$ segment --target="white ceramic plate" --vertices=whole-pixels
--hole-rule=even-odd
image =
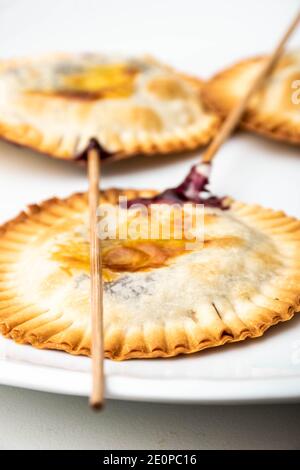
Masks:
[[[281,401],[300,400],[300,314],[291,321],[272,328],[261,338],[219,348],[190,356],[164,360],[136,360],[119,363],[106,360],[106,395],[111,398],[149,401],[215,403]],[[212,183],[212,189],[219,194],[227,194],[249,203],[257,202],[266,206],[284,210],[290,214],[300,217],[300,160],[299,149],[240,133],[227,143],[215,162]],[[12,217],[28,203],[36,202],[55,195],[64,196],[72,192],[86,189],[87,185],[84,170],[71,164],[40,156],[30,151],[0,143],[1,182],[0,186],[1,222]],[[90,359],[82,357],[73,357],[62,352],[37,350],[28,346],[15,345],[11,340],[0,338],[0,383],[65,394],[88,395],[90,388]],[[187,157],[169,157],[134,159],[118,163],[104,169],[103,187],[115,186],[124,187],[152,187],[160,189],[180,181],[193,161],[199,158],[199,154]]]
[[[110,398],[132,400],[195,403],[231,403],[281,401],[296,401],[300,399],[300,343],[299,339],[300,317],[295,321],[278,328],[263,339],[203,353],[189,357],[183,357],[167,360],[140,360],[120,363],[105,361],[106,396]],[[87,396],[91,386],[90,359],[82,357],[75,357],[56,351],[40,351],[27,346],[21,346],[2,338],[0,344],[2,355],[0,362],[0,382],[9,385],[51,392]]]

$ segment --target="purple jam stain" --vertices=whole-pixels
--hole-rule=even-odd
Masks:
[[[182,204],[189,202],[206,205],[205,206],[218,208],[225,210],[229,207],[225,203],[225,198],[220,198],[211,194],[207,187],[209,180],[207,176],[199,172],[196,165],[194,165],[182,183],[176,187],[167,189],[164,191],[150,198],[137,198],[127,201],[127,208],[129,208],[135,204],[142,204],[147,206],[152,204],[156,204],[160,203],[169,204],[177,203]]]
[[[146,206],[153,204],[174,204],[172,203],[183,204],[189,202],[197,204],[202,204],[207,207],[212,207],[224,210],[228,209],[228,204],[225,203],[225,197],[220,198],[212,194],[207,187],[209,183],[209,179],[208,176],[200,172],[196,165],[194,165],[182,183],[176,187],[167,189],[160,193],[152,197],[146,198],[137,198],[127,201],[126,205],[127,209],[131,207],[135,204],[142,204]],[[91,138],[88,145],[83,152],[76,157],[77,160],[82,161],[86,161],[88,152],[91,148],[97,150],[101,156],[101,160],[105,160],[113,156],[114,153],[106,151],[95,138]]]
[[[89,150],[94,149],[98,151],[101,156],[101,160],[105,160],[115,155],[113,152],[109,152],[99,143],[97,139],[93,138],[91,138],[88,144],[84,150],[80,153],[76,155],[76,160],[79,161],[87,161],[87,157]]]

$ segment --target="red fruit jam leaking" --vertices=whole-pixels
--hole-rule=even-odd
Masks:
[[[131,207],[135,204],[142,204],[146,206],[153,204],[175,204],[173,203],[182,204],[189,202],[197,204],[202,204],[207,207],[212,207],[224,210],[229,208],[228,203],[226,203],[226,197],[219,197],[212,194],[208,188],[209,182],[209,172],[211,165],[209,164],[199,164],[193,166],[183,182],[177,187],[167,189],[160,193],[152,197],[146,198],[137,198],[127,201],[126,205],[127,209]],[[84,152],[77,156],[77,159],[82,160],[86,160],[89,149],[95,149],[101,154],[101,160],[109,159],[114,154],[107,151],[102,147],[96,139],[92,138]]]
[[[194,165],[182,183],[176,187],[167,189],[151,198],[138,198],[130,200],[126,203],[128,208],[136,204],[141,204],[146,205],[163,203],[166,204],[171,204],[176,203],[183,204],[189,202],[198,204],[202,204],[208,207],[212,207],[219,208],[225,211],[228,207],[225,202],[225,198],[220,198],[212,194],[207,187],[209,183],[208,176],[200,171],[199,170],[199,166]]]

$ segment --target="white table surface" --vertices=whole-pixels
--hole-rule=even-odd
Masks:
[[[2,58],[54,50],[111,50],[135,53],[149,52],[184,70],[207,77],[218,69],[242,57],[270,50],[299,4],[298,0],[254,0],[250,1],[230,0],[184,0],[154,0],[150,2],[139,0],[63,0],[56,2],[52,0],[0,0],[0,41]],[[95,415],[88,410],[86,399],[42,393],[0,386],[0,449],[37,448],[127,449],[154,448],[195,449],[234,448],[300,448],[300,405],[222,406],[187,406],[121,402],[108,402],[105,412]],[[65,163],[41,158],[29,151],[23,151],[5,144],[0,144],[1,168],[5,168],[5,179],[0,176],[1,194],[1,218],[16,213],[24,204],[52,196],[42,178],[46,171],[49,180],[55,181],[55,192],[61,196],[86,188],[86,181],[82,171]],[[107,186],[135,182],[138,187],[154,185],[158,188],[168,185],[168,163],[162,164],[158,160],[142,162],[135,159],[105,170],[103,184]],[[225,148],[223,157],[231,160],[235,169],[240,140],[251,146],[257,164],[256,150],[266,148],[268,152],[280,153],[285,147],[240,134]],[[291,188],[291,200],[290,213],[299,213],[299,188]],[[248,202],[259,200],[261,186],[265,183],[258,178],[252,194],[247,193]],[[185,171],[190,159],[181,162],[174,158],[168,161],[174,164],[178,175]],[[288,149],[290,165],[299,171],[298,151]],[[243,185],[247,185],[247,175],[241,167],[241,185],[231,189],[243,197]],[[161,179],[153,182],[151,178],[152,164],[161,166]],[[41,181],[29,186],[25,180],[33,171]],[[279,208],[282,196],[278,193],[278,202],[272,193],[272,200]],[[299,44],[300,36],[300,31],[292,39],[291,44]],[[268,155],[262,164],[267,165],[272,163]],[[276,192],[276,185],[270,181],[270,190]],[[216,182],[222,190],[222,182]]]

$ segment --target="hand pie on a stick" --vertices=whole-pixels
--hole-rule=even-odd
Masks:
[[[207,199],[203,216],[203,243],[187,244],[190,240],[176,238],[176,224],[171,225],[170,239],[161,238],[149,239],[147,229],[142,230],[138,238],[109,239],[101,241],[104,290],[104,344],[105,356],[114,359],[169,357],[184,353],[193,353],[209,347],[260,336],[272,325],[290,319],[300,308],[300,222],[282,213],[225,199],[218,201],[209,194],[203,180],[191,179],[195,195],[198,187],[202,202]],[[86,194],[76,194],[64,200],[54,199],[30,207],[16,218],[2,227],[0,239],[0,326],[2,334],[18,342],[42,348],[60,349],[73,354],[90,354],[91,328],[89,301],[90,296],[88,206]],[[137,200],[156,196],[154,191],[128,191],[106,190],[101,195],[102,210],[115,208],[120,195]],[[117,222],[116,233],[120,233],[135,218],[135,208],[122,209],[128,216],[126,222]],[[169,204],[158,204],[166,208]]]
[[[219,120],[215,114],[204,109],[200,94],[203,85],[202,81],[176,72],[169,67],[147,57],[135,58],[95,54],[57,54],[31,60],[27,59],[0,61],[0,137],[58,158],[75,159],[82,157],[91,138],[96,139],[106,153],[102,152],[102,158],[118,159],[137,154],[169,153],[194,149],[209,142],[216,132]]]

